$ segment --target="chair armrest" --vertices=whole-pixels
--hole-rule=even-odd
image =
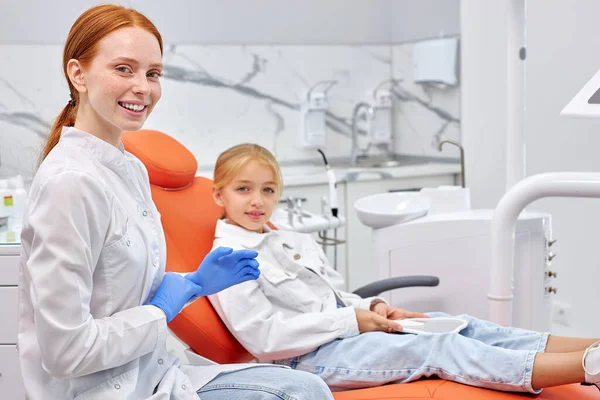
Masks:
[[[408,287],[425,286],[429,286],[431,287],[438,286],[439,282],[439,278],[434,276],[417,276],[405,276],[389,278],[373,282],[355,290],[353,293],[358,295],[363,298],[375,296],[390,290]]]

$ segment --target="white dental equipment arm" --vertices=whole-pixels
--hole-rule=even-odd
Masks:
[[[325,155],[323,151],[319,149],[316,150],[321,154],[324,161],[328,180],[329,192],[329,204],[333,216],[336,217],[338,216],[338,211],[337,188],[337,184],[334,171],[330,167],[328,163]]]
[[[526,178],[515,185],[503,196],[494,212],[491,227],[491,238],[492,242],[491,253],[491,274],[490,291],[488,295],[490,302],[490,320],[506,327],[512,325],[514,265],[514,235],[516,222],[519,215],[524,208],[534,201],[542,198],[551,197],[600,198],[600,173],[592,172],[558,172],[539,174]]]
[[[337,189],[337,185],[335,176],[334,171],[327,166],[326,171],[328,179],[329,191],[329,200],[332,213],[333,216],[336,217],[338,216],[338,212]]]

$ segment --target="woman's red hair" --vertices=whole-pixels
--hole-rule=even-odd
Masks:
[[[44,160],[49,153],[59,141],[61,132],[63,126],[74,126],[79,104],[79,95],[68,77],[67,64],[72,58],[77,60],[86,69],[97,54],[99,42],[105,37],[118,29],[128,27],[138,27],[146,30],[154,35],[158,41],[162,55],[163,51],[163,44],[161,35],[153,23],[145,16],[136,10],[116,5],[100,5],[89,9],[79,16],[71,28],[65,44],[63,55],[63,70],[68,83],[71,96],[74,101],[74,105],[68,103],[56,119],[52,127],[41,154],[40,161]]]

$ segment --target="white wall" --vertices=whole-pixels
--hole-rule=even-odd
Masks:
[[[111,0],[111,2],[132,6],[147,14],[157,25],[167,43],[190,44],[387,44],[406,42],[435,37],[441,32],[450,37],[458,33],[458,0],[291,0],[196,0],[172,0],[167,3],[163,0]],[[99,0],[19,0],[1,0],[0,27],[0,44],[59,44],[64,42],[69,28],[80,13],[94,4],[103,3]]]
[[[473,208],[494,208],[504,192],[506,176],[504,168],[505,161],[506,99],[508,95],[506,86],[507,74],[507,19],[508,9],[505,1],[461,0],[460,14],[461,46],[461,121],[462,141],[465,151],[466,182],[471,189]]]
[[[542,0],[528,0],[527,5],[527,37],[528,57],[526,71],[526,99],[527,171],[529,175],[550,171],[600,171],[600,120],[586,120],[560,117],[559,112],[600,67],[600,38],[597,27],[597,17],[600,13],[600,2],[593,0],[580,0],[565,2],[550,2]],[[559,290],[556,299],[571,306],[571,326],[567,328],[556,326],[556,332],[600,337],[600,320],[597,316],[600,303],[600,263],[597,252],[600,233],[600,200],[566,199],[547,199],[535,203],[532,208],[552,213],[554,235],[557,239],[555,265],[559,275],[557,282]]]
[[[392,42],[396,43],[413,41],[446,36],[454,36],[458,35],[460,31],[459,16],[459,6],[460,0],[391,0],[391,26]]]
[[[527,53],[525,83],[526,102],[525,129],[527,150],[526,175],[555,171],[599,171],[600,121],[570,119],[559,116],[559,112],[600,66],[600,37],[597,33],[596,17],[600,12],[600,2],[593,0],[581,0],[565,2],[550,2],[543,0],[527,0],[526,33]],[[494,207],[503,193],[506,179],[504,167],[506,123],[507,2],[482,2],[478,0],[461,0],[462,77],[461,106],[463,139],[467,154],[467,183],[472,189],[474,207]],[[570,305],[570,327],[553,324],[553,332],[557,334],[600,337],[600,320],[597,316],[600,303],[600,292],[597,287],[600,277],[600,267],[597,255],[597,239],[600,233],[600,200],[564,199],[544,199],[533,204],[529,209],[552,213],[554,237],[558,240],[553,249],[557,253],[552,269],[558,271],[556,300]]]

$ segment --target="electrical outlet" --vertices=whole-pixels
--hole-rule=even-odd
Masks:
[[[553,302],[552,318],[553,322],[559,324],[566,326],[570,326],[570,306],[565,303],[557,301]]]

